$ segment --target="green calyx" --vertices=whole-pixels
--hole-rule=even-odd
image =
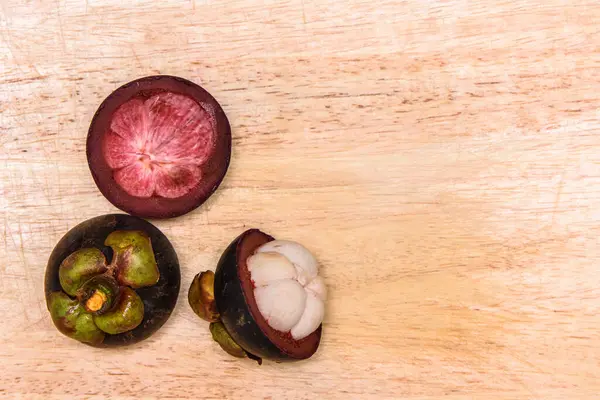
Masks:
[[[234,341],[234,340],[227,331],[224,325],[221,321],[216,322],[212,322],[209,327],[213,340],[217,342],[224,351],[231,355],[235,357],[242,358],[249,358],[256,361],[260,366],[262,363],[262,359],[246,351]]]
[[[49,307],[53,320],[59,331],[68,336],[85,343],[93,344],[100,344],[104,339],[105,333],[96,326],[90,313],[86,312],[83,306],[77,300],[73,300],[63,292],[54,292],[50,294],[49,303]]]
[[[188,301],[193,311],[201,318],[211,322],[218,322],[220,317],[216,307],[216,303],[214,295],[214,272],[210,271],[205,271],[195,276],[195,277],[188,291]]]
[[[105,244],[113,249],[113,260],[108,266],[104,254],[97,248],[81,248],[65,258],[59,267],[58,273],[60,285],[64,292],[53,292],[48,295],[48,308],[54,323],[63,334],[77,340],[94,345],[102,344],[106,334],[113,335],[130,331],[140,325],[144,316],[144,304],[138,294],[132,289],[155,285],[160,277],[158,268],[149,236],[140,231],[114,231],[105,239]]]
[[[225,328],[222,322],[212,322],[209,327],[213,340],[219,344],[221,348],[234,357],[243,358],[247,357],[247,352],[241,348],[233,339],[229,334]]]
[[[134,288],[155,285],[159,279],[159,272],[152,247],[150,239],[143,231],[116,231],[109,234],[105,241],[105,245],[110,246],[113,250],[114,254],[113,263],[116,267],[119,281],[124,284]]]
[[[144,307],[143,302],[134,290],[128,287],[124,287],[118,302],[114,309],[101,315],[94,315],[94,321],[97,327],[103,331],[110,334],[117,334],[129,331],[137,327],[142,322],[144,314]]]
[[[93,248],[83,248],[69,255],[61,264],[59,270],[59,278],[61,286],[66,293],[71,296],[75,296],[78,290],[86,281],[95,276],[104,273],[107,269],[106,260],[103,253],[99,249]]]
[[[196,275],[188,291],[188,301],[193,311],[201,318],[210,322],[209,329],[211,333],[213,340],[217,342],[222,349],[232,356],[240,358],[250,358],[262,365],[262,359],[247,352],[233,339],[224,326],[220,319],[220,315],[217,309],[214,293],[214,284],[215,274],[211,271],[205,271]]]

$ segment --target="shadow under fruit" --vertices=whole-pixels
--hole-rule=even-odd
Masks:
[[[133,216],[118,214],[110,214],[89,219],[70,230],[56,245],[49,259],[45,279],[45,291],[48,310],[57,329],[67,336],[94,347],[112,347],[136,343],[149,337],[165,323],[176,304],[180,285],[180,272],[177,256],[170,242],[160,230],[148,222]]]

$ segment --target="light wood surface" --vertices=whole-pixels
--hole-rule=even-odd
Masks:
[[[10,399],[266,398],[277,399],[596,399],[600,390],[600,9],[596,0],[443,0],[137,1],[128,7],[115,0],[27,1],[2,0],[0,11],[0,256],[0,397]],[[122,350],[93,350],[57,333],[48,315],[43,294],[43,274],[50,251],[64,232],[86,218],[117,211],[96,189],[85,160],[85,138],[91,117],[102,99],[119,85],[139,77],[158,73],[180,75],[201,84],[219,100],[232,123],[234,151],[231,167],[222,186],[205,205],[182,218],[154,222],[172,241],[181,260],[182,284],[179,303],[167,324],[148,341]],[[300,241],[317,253],[330,293],[322,345],[313,359],[295,364],[256,363],[229,358],[211,339],[207,327],[187,306],[186,293],[194,273],[213,268],[223,248],[248,226],[260,228],[278,237]]]

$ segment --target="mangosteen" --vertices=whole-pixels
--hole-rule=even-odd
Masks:
[[[196,275],[188,293],[188,301],[196,314],[211,322],[210,328],[213,338],[229,354],[239,357],[247,356],[259,360],[265,358],[280,361],[307,359],[314,354],[319,346],[325,309],[326,287],[318,272],[318,264],[311,252],[299,243],[285,240],[277,240],[257,229],[250,229],[243,233],[228,246],[219,260],[215,273],[208,271]]]
[[[174,248],[164,234],[149,222],[137,217],[121,214],[111,214],[93,218],[77,225],[61,238],[49,258],[45,278],[45,289],[47,306],[53,321],[58,330],[67,336],[94,347],[112,347],[136,343],[147,338],[162,326],[169,317],[176,303],[180,286],[180,273],[178,260]]]
[[[229,122],[221,106],[206,90],[194,83],[178,77],[161,75],[145,77],[131,82],[117,89],[104,100],[93,117],[88,133],[86,150],[89,165],[94,181],[103,195],[116,207],[133,215],[146,218],[168,218],[182,215],[200,206],[216,189],[224,178],[229,165],[231,149],[231,134]]]

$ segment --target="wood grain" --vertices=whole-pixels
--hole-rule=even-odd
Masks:
[[[442,0],[368,1],[364,0],[216,1],[137,1],[129,7],[116,0],[60,1],[4,1],[0,2],[0,245],[4,250],[0,262],[0,397],[10,399],[324,398],[357,399],[594,399],[600,390],[600,43],[600,7],[597,1],[569,0]],[[43,274],[48,255],[60,236],[83,219],[116,211],[97,191],[85,162],[85,138],[90,119],[103,98],[118,86],[137,77],[159,73],[179,75],[202,84],[220,101],[231,120],[234,138],[233,162],[223,185],[204,206],[182,218],[155,222],[174,243],[182,265],[182,292],[173,317],[151,340],[120,351],[92,350],[60,335],[50,322],[43,296]],[[300,240],[318,255],[330,292],[322,346],[311,360],[295,364],[241,362],[226,356],[210,338],[206,324],[196,318],[185,302],[185,293],[196,271],[213,267],[225,245],[247,227],[258,227],[278,237]]]

